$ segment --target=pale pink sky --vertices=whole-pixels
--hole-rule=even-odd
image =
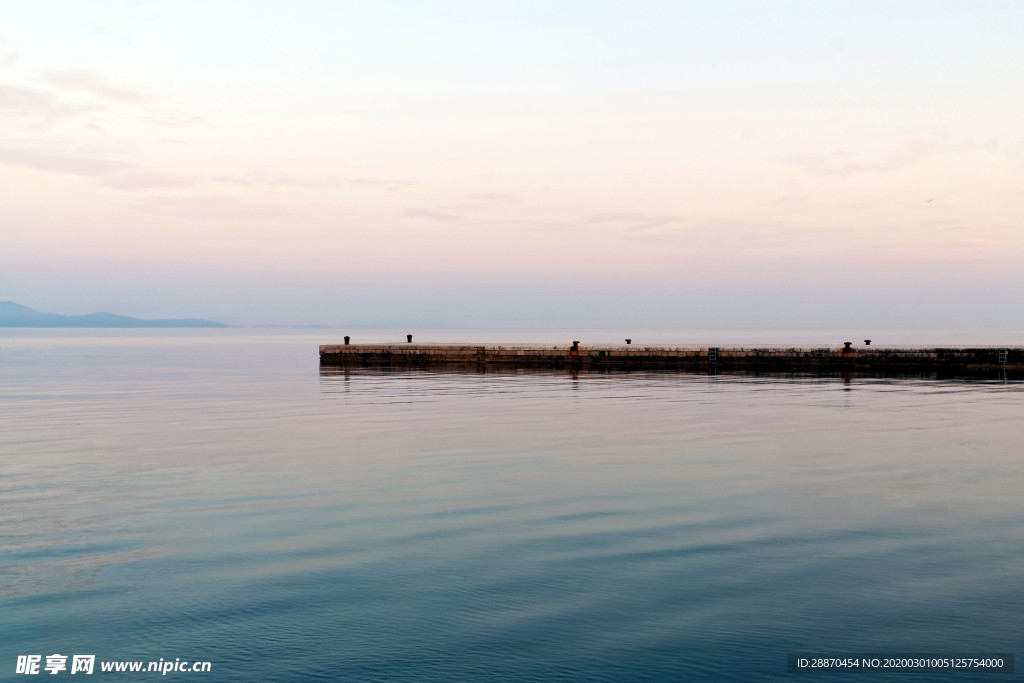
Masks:
[[[7,3],[0,10],[0,299],[67,314],[107,310],[146,317],[201,316],[243,324],[272,322],[350,324],[392,319],[472,325],[819,326],[843,324],[1021,327],[1023,271],[1024,63],[1018,57],[1024,17],[1019,2],[987,3],[570,3],[73,2]]]

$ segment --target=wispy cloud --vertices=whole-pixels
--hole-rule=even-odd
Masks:
[[[103,99],[124,102],[146,102],[154,99],[151,94],[143,90],[114,83],[95,71],[84,69],[62,69],[58,70],[45,71],[41,75],[42,80],[50,85],[89,93]]]
[[[189,176],[151,170],[138,166],[130,165],[129,167],[119,172],[106,175],[100,179],[102,183],[110,187],[125,190],[141,190],[184,187],[195,184],[198,180]]]
[[[0,162],[15,165],[63,174],[98,177],[113,173],[120,172],[131,166],[125,162],[99,158],[85,158],[51,155],[33,150],[21,149],[6,147],[0,147]]]
[[[89,111],[94,110],[94,106],[77,105],[68,103],[50,93],[30,88],[0,83],[0,116],[20,118],[37,118],[48,119],[63,118]]]
[[[517,220],[485,221],[475,222],[471,225],[488,226],[533,232],[546,233],[562,233],[580,229],[578,224],[566,222],[524,219]]]
[[[0,163],[47,172],[91,178],[107,186],[128,190],[148,189],[170,187],[180,187],[190,184],[195,181],[189,177],[152,171],[128,162],[103,158],[56,155],[34,150],[0,146]]]
[[[431,209],[417,208],[406,208],[403,212],[405,216],[412,218],[425,219],[440,222],[460,222],[464,220],[464,217],[443,211],[439,211]]]
[[[81,69],[61,69],[41,72],[39,80],[48,87],[40,88],[0,83],[0,118],[58,120],[105,110],[111,107],[128,105],[137,107],[136,114],[142,124],[176,128],[196,126],[207,122],[204,117],[177,109],[164,103],[152,92],[115,83],[94,71]],[[94,96],[83,100],[80,96],[81,92]],[[0,49],[0,61],[4,52]]]
[[[590,214],[581,218],[579,222],[586,226],[606,226],[619,231],[638,231],[649,230],[681,222],[681,217],[673,215],[653,214],[641,211],[629,211],[627,212],[603,212]]]
[[[514,194],[503,192],[488,192],[486,193],[478,193],[463,195],[463,198],[474,200],[493,201],[508,201],[516,199],[518,197]]]
[[[10,45],[4,38],[0,37],[0,67],[11,66],[17,62],[19,55],[18,49],[15,47]]]
[[[347,179],[349,183],[355,185],[386,191],[397,191],[415,185],[415,183],[411,181],[400,179],[383,179],[365,178],[360,177]]]
[[[337,178],[325,175],[311,176],[305,176],[282,173],[274,173],[263,170],[256,170],[243,173],[222,175],[213,179],[228,184],[247,186],[281,186],[298,187],[310,189],[328,189],[337,186]]]
[[[169,215],[196,220],[262,220],[278,218],[294,214],[291,210],[281,206],[246,202],[224,195],[195,195],[191,196],[157,198],[146,202],[142,206],[147,210]]]
[[[1007,158],[1014,162],[1024,161],[1024,140],[1020,140],[1005,147],[1000,147],[1000,152]]]
[[[154,125],[176,128],[181,128],[201,125],[206,123],[206,118],[201,116],[175,109],[166,107],[148,109],[142,119],[143,123]]]
[[[336,179],[328,176],[298,176],[257,171],[217,176],[212,178],[161,171],[127,161],[96,156],[52,153],[30,148],[0,144],[0,164],[12,165],[39,171],[90,178],[108,187],[131,191],[194,186],[214,182],[248,187],[271,186],[288,186],[315,189],[326,189],[336,185]]]
[[[906,168],[939,151],[942,143],[932,140],[917,139],[908,141],[889,151],[874,155],[838,150],[820,154],[791,156],[791,162],[809,174],[821,176],[841,176],[865,173],[881,173],[894,171]]]
[[[631,236],[630,240],[693,253],[694,251],[719,255],[733,251],[737,253],[749,253],[754,250],[768,254],[789,253],[795,245],[801,244],[817,249],[840,245],[858,239],[851,236],[834,235],[808,246],[808,231],[786,223],[766,221],[755,224],[741,221],[724,220],[702,222],[687,226],[686,230],[669,232],[646,232]]]
[[[595,212],[573,218],[567,217],[562,220],[529,216],[510,217],[499,219],[488,219],[482,215],[482,205],[476,205],[472,216],[450,212],[447,207],[429,208],[406,208],[403,213],[408,217],[451,223],[461,222],[467,225],[482,226],[504,229],[548,233],[570,233],[591,234],[598,232],[607,235],[630,235],[654,231],[658,228],[682,224],[683,219],[677,215],[657,214],[640,211],[610,212]]]

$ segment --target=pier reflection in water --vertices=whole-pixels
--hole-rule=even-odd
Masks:
[[[530,376],[539,378],[622,377],[636,379],[658,379],[669,380],[673,377],[688,379],[701,376],[714,377],[719,375],[737,380],[814,381],[833,381],[840,378],[846,385],[861,382],[873,383],[879,380],[903,381],[973,383],[983,387],[993,382],[1008,384],[1024,381],[1024,373],[998,369],[991,369],[918,372],[900,372],[864,370],[833,370],[817,372],[795,371],[722,369],[717,364],[709,363],[702,369],[658,369],[654,370],[599,368],[549,368],[533,366],[514,367],[498,364],[432,363],[426,366],[412,367],[397,365],[361,365],[341,366],[325,364],[320,366],[320,378],[363,376],[368,377],[425,377],[433,375],[461,375]]]

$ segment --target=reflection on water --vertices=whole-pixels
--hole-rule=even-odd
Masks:
[[[787,651],[1013,652],[1023,625],[1020,427],[1024,385],[1013,381],[953,381],[913,378],[652,373],[466,372],[317,369],[316,336],[192,334],[104,339],[5,339],[0,359],[0,613],[4,614],[0,678],[11,677],[17,653],[95,653],[99,659],[208,658],[217,680],[462,680],[489,677],[515,680],[768,679],[783,677]]]

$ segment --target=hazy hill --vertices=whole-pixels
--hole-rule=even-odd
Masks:
[[[191,328],[228,327],[221,323],[200,319],[142,319],[105,312],[100,312],[83,315],[66,315],[41,312],[13,302],[0,302],[0,327],[46,327],[97,328],[186,327]]]

